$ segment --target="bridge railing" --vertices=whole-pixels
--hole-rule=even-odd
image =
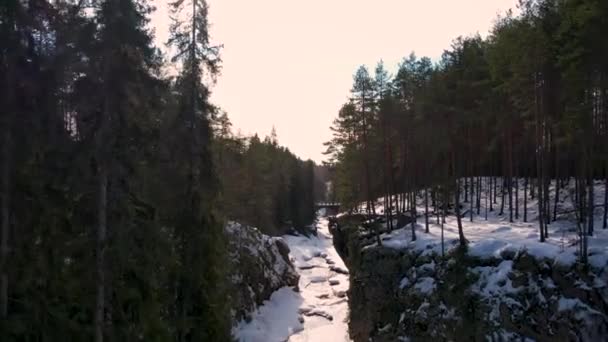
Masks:
[[[315,204],[315,206],[319,208],[328,207],[340,207],[340,203],[336,202],[320,202]]]

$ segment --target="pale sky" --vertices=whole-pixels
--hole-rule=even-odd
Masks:
[[[419,56],[427,56],[437,60],[455,37],[478,33],[485,36],[498,15],[515,6],[518,0],[254,0],[208,0],[210,10],[211,34],[214,42],[224,44],[222,52],[222,73],[213,89],[212,101],[227,111],[235,130],[241,130],[243,134],[269,135],[272,127],[276,127],[279,142],[303,159],[323,160],[323,143],[331,138],[330,126],[341,105],[347,100],[352,83],[352,76],[358,66],[365,63],[371,70],[380,59],[393,71],[399,61],[413,51]],[[168,22],[165,0],[154,0],[158,8],[153,18],[158,44],[166,42]]]

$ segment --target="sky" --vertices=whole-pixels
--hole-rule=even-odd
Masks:
[[[210,33],[215,44],[223,44],[221,73],[212,89],[212,101],[227,112],[233,124],[234,131],[247,135],[256,133],[262,137],[268,135],[274,125],[280,143],[301,158],[320,162],[325,159],[323,142],[331,139],[330,126],[340,107],[348,98],[354,72],[359,65],[366,64],[372,69],[381,59],[390,70],[394,70],[401,59],[413,52],[418,56],[427,56],[437,60],[455,37],[478,33],[485,36],[498,16],[516,5],[517,0],[285,0],[207,0],[209,5]],[[169,23],[166,0],[155,0],[157,8],[150,23],[155,29],[158,46],[166,42]]]

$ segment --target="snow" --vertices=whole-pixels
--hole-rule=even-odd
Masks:
[[[528,199],[527,222],[523,222],[523,180],[520,179],[519,203],[520,207],[519,218],[509,223],[508,205],[505,205],[505,214],[499,215],[500,198],[492,212],[488,211],[488,218],[485,220],[485,190],[482,194],[480,215],[477,215],[474,207],[473,223],[470,220],[468,211],[470,203],[462,203],[463,209],[467,214],[461,219],[465,236],[468,241],[468,254],[480,258],[502,258],[503,253],[510,252],[514,255],[524,251],[537,259],[545,259],[552,263],[571,268],[577,261],[577,240],[576,227],[570,195],[574,183],[561,190],[557,221],[549,223],[549,237],[543,244],[539,240],[538,215],[538,201]],[[441,254],[441,225],[437,223],[436,216],[429,214],[429,233],[425,233],[424,220],[424,203],[421,197],[417,208],[416,241],[412,241],[411,224],[382,235],[382,246],[395,249],[413,249],[424,254],[434,253]],[[608,229],[602,229],[604,185],[600,182],[596,182],[594,193],[596,197],[595,229],[594,236],[588,238],[589,263],[592,268],[601,269],[608,267]],[[454,215],[448,215],[444,227],[445,253],[458,246],[458,235],[457,220]],[[382,199],[378,199],[376,208],[377,212],[382,213]],[[551,200],[553,200],[555,184],[551,185]],[[365,247],[374,248],[374,244]],[[553,211],[553,202],[550,209]],[[486,186],[484,178],[484,190]]]
[[[290,288],[286,287],[274,292],[269,300],[264,303],[253,315],[250,323],[242,322],[235,327],[235,335],[239,341],[246,342],[258,342],[283,341],[287,337],[303,329],[303,325],[299,321],[298,308],[302,305],[303,301],[302,297]]]
[[[571,311],[577,308],[578,307],[587,307],[587,305],[581,302],[579,299],[575,298],[569,298],[561,297],[558,302],[558,311]]]
[[[507,275],[512,271],[513,261],[509,260],[504,260],[496,267],[488,266],[472,268],[472,271],[478,275],[479,279],[476,283],[474,289],[477,292],[485,296],[493,296],[502,295],[508,293],[513,293],[518,291],[512,287],[511,281]]]
[[[428,277],[423,277],[418,280],[414,286],[415,289],[419,292],[423,294],[429,294],[435,290],[435,282],[434,278]]]
[[[241,322],[233,330],[234,337],[241,342],[280,342],[288,340],[292,342],[317,341],[329,341],[336,342],[351,341],[348,334],[348,306],[346,298],[340,298],[347,292],[349,285],[349,276],[330,270],[330,265],[343,270],[348,270],[333,247],[333,242],[328,229],[328,221],[324,218],[320,218],[318,222],[317,236],[312,237],[287,235],[282,237],[290,249],[290,254],[300,275],[299,292],[295,292],[290,288],[284,288],[274,293],[270,299],[261,306],[253,316],[251,322]],[[333,265],[328,264],[328,260],[334,261]],[[298,269],[303,265],[307,269]],[[335,284],[331,287],[330,280]],[[303,323],[299,322],[303,317]],[[310,268],[305,266],[315,266]]]
[[[569,311],[574,312],[575,317],[580,320],[589,320],[592,315],[605,316],[602,313],[590,307],[577,298],[571,298],[561,297],[558,302],[558,312]]]

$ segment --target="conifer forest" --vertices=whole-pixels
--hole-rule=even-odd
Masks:
[[[342,89],[344,102],[331,113],[328,135],[312,132],[309,141],[323,143],[323,160],[304,158],[280,141],[294,133],[269,126],[265,132],[243,133],[223,104],[212,100],[213,88],[222,81],[224,45],[214,39],[210,15],[217,0],[0,0],[0,342],[82,341],[271,342],[464,341],[608,341],[608,38],[608,0],[519,0],[513,9],[497,15],[487,33],[454,32],[440,56],[418,56],[415,46],[407,46],[396,68],[382,60],[353,69],[351,89]],[[153,16],[162,2],[169,38],[159,43]],[[371,51],[376,44],[357,39],[359,51]],[[278,100],[268,88],[265,101],[271,109]],[[318,73],[314,87],[322,87],[329,75]],[[384,45],[403,47],[401,43],[377,36]],[[316,103],[313,93],[301,95],[301,101]],[[267,75],[293,72],[278,66]],[[290,116],[290,108],[281,108],[281,115]],[[296,60],[293,69],[307,64]],[[386,6],[370,1],[365,6]]]

